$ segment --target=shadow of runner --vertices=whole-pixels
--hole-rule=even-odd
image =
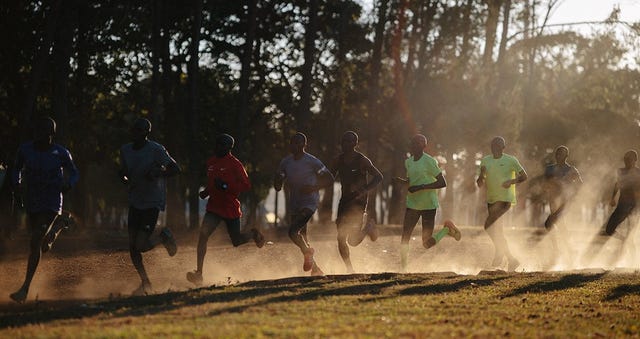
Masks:
[[[451,292],[456,292],[465,288],[469,288],[489,286],[499,281],[508,278],[506,277],[497,277],[495,278],[471,279],[465,279],[457,282],[445,284],[438,284],[418,286],[409,287],[397,293],[399,295],[430,295]]]
[[[604,297],[602,301],[611,301],[630,295],[640,295],[640,284],[634,285],[630,285],[626,284],[624,285],[620,285],[612,289],[606,297]]]
[[[580,287],[590,282],[595,281],[603,277],[607,273],[601,273],[597,274],[572,274],[564,276],[558,280],[552,281],[538,282],[518,288],[507,294],[502,295],[501,298],[512,297],[528,293],[540,293],[563,290],[573,288]]]
[[[172,310],[187,306],[191,306],[215,302],[227,302],[259,297],[291,290],[293,286],[286,286],[246,289],[230,292],[225,292],[226,287],[211,287],[179,292],[172,292],[155,295],[131,297],[106,301],[101,301],[79,304],[79,300],[69,300],[46,303],[39,303],[24,305],[17,305],[11,309],[3,309],[0,313],[0,328],[13,327],[36,323],[44,323],[67,319],[78,319],[95,316],[104,313],[108,313],[115,317],[133,316],[154,314]],[[201,296],[199,292],[210,289],[213,293]]]
[[[304,301],[315,300],[321,297],[356,295],[380,295],[385,288],[393,286],[398,283],[395,281],[380,282],[382,283],[367,284],[330,289],[326,290],[326,289],[315,290],[304,293],[293,295],[284,295],[266,299],[252,304],[234,306],[217,310],[214,310],[207,313],[208,316],[214,316],[226,313],[237,313],[242,312],[252,307],[260,306],[269,304],[280,303],[285,303],[293,301]]]
[[[330,277],[299,277],[282,279],[277,282],[269,281],[262,285],[258,282],[252,282],[231,286],[238,291],[228,291],[229,286],[210,287],[153,295],[83,303],[78,300],[63,300],[51,302],[40,302],[23,305],[13,305],[2,307],[0,311],[0,329],[37,323],[42,324],[58,320],[86,318],[102,314],[109,314],[112,318],[120,317],[150,315],[174,310],[184,307],[193,306],[210,303],[238,302],[248,299],[268,297],[265,299],[243,305],[228,307],[210,312],[210,315],[232,312],[240,312],[248,308],[271,303],[312,300],[325,296],[380,294],[384,288],[394,285],[398,283],[394,278],[384,282],[370,284],[364,283],[356,285],[331,289],[324,285],[349,280],[360,281],[364,277],[357,276],[346,279],[338,276],[335,280]],[[409,277],[403,283],[422,280],[418,277]],[[383,275],[387,278],[392,278],[392,275]],[[290,295],[279,295],[285,293]]]

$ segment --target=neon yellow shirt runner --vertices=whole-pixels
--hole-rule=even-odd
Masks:
[[[485,167],[485,179],[487,194],[487,202],[491,204],[499,201],[504,202],[516,203],[516,192],[515,185],[511,185],[508,189],[502,188],[502,183],[508,180],[515,179],[517,174],[524,169],[516,158],[507,154],[503,154],[500,158],[496,159],[491,155],[486,156],[481,159],[480,167]]]
[[[409,186],[412,186],[432,183],[437,181],[436,177],[442,172],[438,165],[438,163],[434,158],[423,152],[423,156],[416,162],[412,156],[405,160],[405,167],[407,172],[407,176],[409,180]],[[437,191],[434,189],[429,189],[425,190],[421,190],[413,193],[408,192],[406,199],[406,206],[411,209],[418,210],[426,210],[437,209],[439,205],[438,200]]]

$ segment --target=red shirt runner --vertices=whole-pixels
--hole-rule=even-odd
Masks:
[[[206,208],[207,212],[211,212],[224,218],[231,219],[239,218],[242,214],[238,197],[241,192],[247,191],[252,187],[245,169],[242,164],[236,157],[230,153],[221,158],[214,156],[207,160],[207,185],[206,189],[209,195],[208,202]],[[223,190],[216,187],[215,182],[216,177],[220,179],[228,185],[227,189]]]

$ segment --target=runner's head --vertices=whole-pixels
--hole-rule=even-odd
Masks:
[[[303,153],[307,144],[307,139],[306,135],[300,132],[297,132],[291,137],[290,142],[290,152],[295,155],[299,155]]]
[[[34,127],[34,137],[35,141],[42,142],[51,142],[56,132],[56,122],[52,118],[48,117],[44,117],[37,120]]]
[[[556,163],[560,164],[564,164],[569,155],[569,151],[567,147],[563,145],[559,145],[555,150],[555,155]]]
[[[638,159],[638,155],[636,151],[634,150],[630,150],[625,153],[623,160],[624,159],[625,166],[626,168],[630,168],[635,167],[635,165]]]
[[[344,133],[342,137],[341,142],[342,151],[345,152],[349,151],[353,151],[358,144],[358,136],[355,132],[351,131],[348,131]]]
[[[135,144],[146,140],[151,131],[151,123],[148,119],[144,118],[137,118],[130,130],[132,140]]]
[[[497,136],[492,139],[491,144],[491,151],[494,156],[501,156],[506,145],[505,139],[501,136]]]
[[[410,150],[413,155],[419,155],[423,153],[425,148],[426,148],[427,143],[427,139],[424,135],[420,134],[416,134],[411,138],[410,145]]]
[[[227,134],[221,134],[216,138],[215,149],[215,153],[217,157],[222,157],[228,154],[233,147],[235,143],[234,139],[231,135]]]

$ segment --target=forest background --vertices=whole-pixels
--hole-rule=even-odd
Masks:
[[[558,144],[570,147],[570,161],[581,170],[588,190],[582,192],[584,209],[589,216],[604,207],[625,150],[638,147],[640,128],[640,23],[621,21],[619,8],[613,7],[606,21],[549,24],[549,18],[561,0],[377,0],[365,3],[354,0],[262,0],[110,1],[55,0],[51,1],[7,1],[0,8],[0,162],[10,168],[18,145],[30,138],[33,120],[48,115],[58,121],[57,141],[70,149],[81,172],[80,185],[65,197],[66,208],[74,212],[86,227],[119,227],[126,212],[126,188],[117,180],[118,149],[129,140],[129,126],[140,115],[153,121],[152,139],[164,144],[183,169],[183,174],[170,180],[166,222],[182,230],[197,228],[200,203],[196,194],[205,181],[205,160],[212,155],[215,135],[225,132],[237,138],[233,153],[245,164],[254,188],[242,196],[247,224],[256,224],[279,162],[288,152],[289,136],[299,130],[310,137],[308,151],[327,163],[339,152],[339,138],[346,129],[360,134],[360,148],[386,176],[374,195],[378,222],[401,223],[406,188],[390,180],[403,174],[409,136],[421,132],[429,138],[429,152],[439,159],[449,184],[442,192],[442,216],[457,218],[462,224],[480,225],[477,209],[485,204],[474,184],[479,157],[489,152],[489,140],[497,134],[507,138],[507,153],[518,156],[532,179],[522,187],[520,208],[528,225],[538,225],[546,200],[538,186],[544,165],[552,161],[550,154]],[[319,214],[320,222],[330,222],[335,191],[325,190]],[[2,216],[11,218],[10,185],[2,185]]]

